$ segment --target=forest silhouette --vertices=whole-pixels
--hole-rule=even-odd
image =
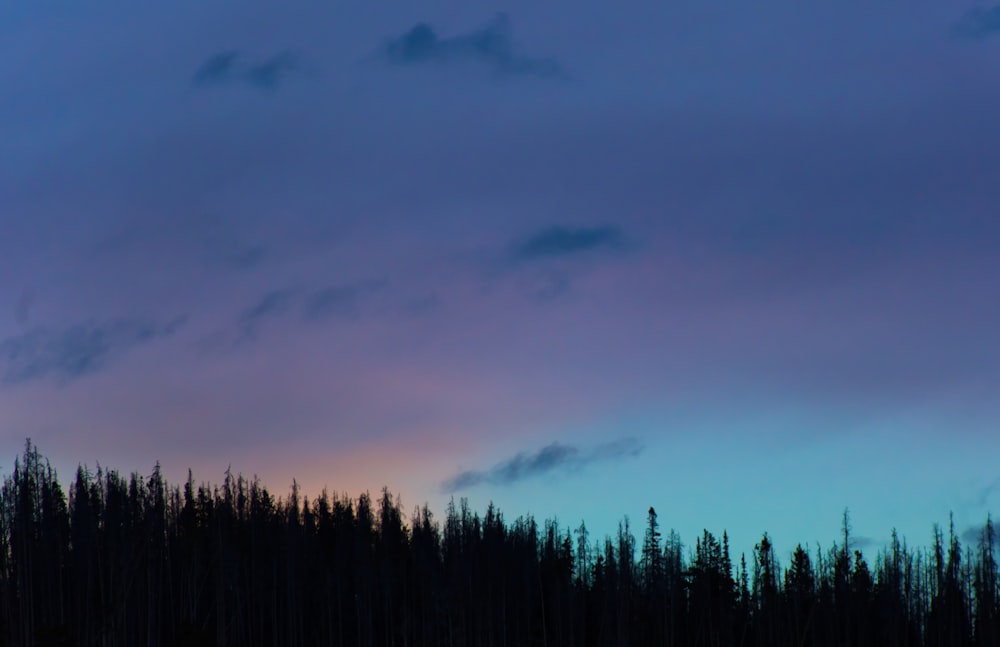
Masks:
[[[724,647],[887,646],[1000,646],[1000,611],[994,530],[988,518],[976,545],[963,547],[951,523],[947,535],[934,525],[932,546],[912,549],[897,535],[871,559],[851,548],[850,523],[845,510],[842,534],[828,549],[796,547],[788,564],[781,564],[766,533],[752,551],[733,560],[725,533],[719,538],[707,531],[686,547],[675,532],[662,533],[657,513],[650,507],[640,542],[625,518],[614,537],[593,538],[582,522],[576,529],[524,516],[508,523],[492,503],[481,516],[463,500],[451,503],[439,523],[426,505],[405,516],[397,497],[384,489],[378,498],[327,494],[307,501],[294,483],[288,497],[277,498],[258,481],[227,472],[221,485],[165,482],[158,464],[149,476],[79,468],[66,494],[50,465],[29,441],[0,491],[0,645],[163,646],[489,646],[582,647],[644,645]]]

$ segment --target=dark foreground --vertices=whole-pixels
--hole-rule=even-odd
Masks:
[[[294,486],[290,497],[276,500],[259,482],[228,475],[220,487],[165,484],[157,466],[149,477],[79,470],[66,495],[46,462],[30,444],[0,493],[0,646],[89,645],[128,647],[170,645],[546,646],[655,645],[771,647],[836,645],[1000,647],[1000,610],[992,525],[988,521],[976,546],[963,547],[952,530],[946,539],[936,527],[931,548],[913,550],[897,539],[871,560],[851,549],[846,513],[843,536],[826,551],[796,550],[789,564],[779,565],[766,533],[751,554],[731,560],[725,532],[720,540],[707,532],[686,548],[672,531],[663,539],[652,507],[639,543],[625,522],[615,537],[593,542],[584,525],[574,530],[524,517],[509,523],[492,506],[481,516],[464,505],[450,506],[441,525],[424,506],[407,517],[386,490],[377,500],[324,495],[314,501],[303,500]]]

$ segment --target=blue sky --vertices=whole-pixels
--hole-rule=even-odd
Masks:
[[[748,550],[765,529],[782,547],[835,540],[843,508],[850,507],[856,534],[878,544],[894,526],[918,544],[953,510],[962,529],[1000,507],[1000,367],[999,140],[1000,7],[929,0],[728,6],[685,1],[669,3],[199,3],[7,3],[0,15],[0,432],[10,464],[28,435],[66,476],[81,462],[146,472],[160,459],[168,475],[218,481],[226,468],[259,475],[280,494],[295,476],[309,492],[392,488],[409,506],[428,501],[439,513],[450,496],[466,496],[480,510],[492,499],[511,517],[528,512],[609,533],[626,513],[639,531],[649,504],[690,542],[702,528],[729,531],[735,550]]]

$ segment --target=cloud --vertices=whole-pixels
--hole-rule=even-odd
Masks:
[[[385,285],[385,281],[370,281],[354,284],[332,286],[315,292],[307,298],[304,308],[304,315],[310,319],[322,319],[330,317],[357,317],[359,301],[368,294],[379,290]]]
[[[4,384],[20,384],[49,377],[68,381],[94,373],[106,367],[109,361],[134,347],[171,335],[184,324],[186,318],[180,317],[162,325],[148,320],[136,319],[115,319],[100,323],[89,322],[74,325],[55,332],[41,326],[21,335],[8,338],[0,342],[0,379]]]
[[[514,52],[511,21],[506,14],[498,14],[492,21],[480,29],[449,38],[440,38],[428,23],[419,23],[403,34],[389,40],[382,48],[382,54],[389,63],[401,66],[470,62],[487,66],[496,74],[558,78],[566,76],[559,64],[555,59],[527,57]]]
[[[980,490],[978,500],[980,506],[985,507],[995,492],[1000,492],[1000,477],[999,477]]]
[[[307,318],[318,319],[333,316],[356,316],[359,289],[354,286],[337,286],[327,288],[316,292],[310,296],[305,305],[305,314]]]
[[[263,245],[255,245],[234,250],[220,255],[220,261],[225,265],[233,269],[240,270],[245,270],[254,268],[260,265],[266,258],[268,251]]]
[[[881,545],[882,542],[870,537],[853,535],[850,538],[850,545],[851,549],[861,551]]]
[[[294,290],[288,289],[270,291],[262,297],[257,303],[243,311],[239,318],[239,324],[243,332],[244,337],[251,337],[255,335],[257,327],[263,319],[284,314],[290,309],[294,295]]]
[[[526,240],[515,243],[512,247],[512,255],[517,260],[532,260],[573,255],[598,249],[620,247],[622,240],[621,230],[613,226],[572,229],[560,226],[553,226],[537,233]]]
[[[268,319],[284,317],[300,309],[303,317],[310,320],[320,320],[333,317],[352,318],[358,316],[360,302],[369,294],[383,288],[386,281],[364,281],[352,284],[337,285],[313,291],[301,298],[299,289],[291,288],[273,290],[263,295],[257,302],[243,310],[237,321],[241,334],[237,342],[252,340],[256,335],[261,322]],[[206,342],[206,347],[211,347],[226,337],[225,333],[219,333]]]
[[[986,523],[966,528],[960,535],[963,544],[967,547],[977,548],[982,540],[985,538]],[[996,527],[994,524],[994,548],[1000,551],[1000,538],[997,537],[996,531]]]
[[[291,74],[297,71],[300,67],[298,59],[290,52],[280,52],[262,61],[255,63],[244,63],[239,52],[235,50],[227,50],[214,55],[204,62],[194,75],[193,82],[196,86],[216,86],[237,83],[245,83],[262,90],[275,90]]]
[[[955,26],[955,31],[959,36],[971,39],[982,40],[1000,32],[1000,5],[989,8],[977,7],[966,12]]]
[[[633,438],[626,438],[594,447],[586,452],[575,446],[553,443],[532,454],[522,452],[488,470],[482,471],[471,470],[462,472],[444,482],[441,488],[447,493],[483,484],[508,485],[524,479],[563,469],[575,469],[591,463],[638,455],[644,449],[639,442]]]
[[[235,79],[236,75],[236,65],[239,55],[238,51],[225,51],[216,54],[205,61],[195,74],[193,80],[196,85],[207,85],[227,83]]]
[[[254,85],[263,89],[274,89],[281,83],[288,74],[298,69],[298,64],[296,58],[288,52],[282,52],[258,64],[251,66],[247,72],[247,79]]]

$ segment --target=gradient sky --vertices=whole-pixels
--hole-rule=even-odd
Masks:
[[[608,533],[626,513],[639,535],[649,505],[690,544],[702,528],[729,532],[735,552],[747,551],[766,529],[785,554],[798,541],[830,545],[848,506],[861,548],[880,544],[895,526],[913,543],[927,543],[935,520],[969,529],[1000,501],[1000,7],[934,0],[733,3],[677,2],[203,2],[49,1],[0,3],[0,434],[4,474],[29,435],[66,478],[80,462],[148,474],[157,459],[171,479],[220,480],[228,465],[283,494],[295,476],[308,493],[391,488],[408,509],[427,500],[440,516],[452,494],[481,510],[493,499],[510,519],[527,512]]]

